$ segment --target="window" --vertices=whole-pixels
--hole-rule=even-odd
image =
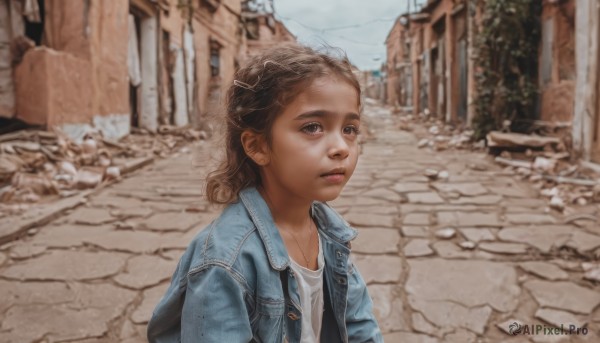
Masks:
[[[42,45],[43,35],[44,31],[45,13],[45,0],[37,0],[32,7],[26,15],[24,12],[25,36],[29,38],[34,41],[36,46]]]
[[[220,50],[222,46],[219,42],[213,39],[211,39],[210,44],[210,57],[211,77],[215,77],[220,75]]]
[[[275,21],[273,17],[271,16],[267,16],[266,21],[267,26],[271,28],[272,29],[276,28],[275,27]]]
[[[407,60],[410,58],[410,53],[411,45],[410,40],[405,38],[405,39],[403,42],[404,45],[403,50],[403,57],[406,61]]]
[[[207,9],[208,9],[209,12],[212,13],[216,12],[219,7],[221,3],[221,0],[200,0],[200,2],[201,6]]]
[[[246,38],[252,40],[258,40],[259,38],[259,23],[257,18],[251,18],[246,20],[245,24],[246,28]]]

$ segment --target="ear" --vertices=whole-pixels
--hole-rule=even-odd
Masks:
[[[270,157],[268,145],[266,139],[263,134],[261,134],[249,129],[242,131],[241,138],[241,142],[245,152],[257,165],[262,166],[266,166],[270,161]]]

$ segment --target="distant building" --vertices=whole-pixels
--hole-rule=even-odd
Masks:
[[[188,0],[194,11],[192,18],[195,45],[194,49],[198,57],[196,77],[197,100],[196,117],[210,121],[217,117],[222,116],[223,112],[222,104],[226,91],[232,83],[235,71],[245,58],[245,47],[244,28],[242,24],[242,4],[240,0]]]
[[[468,121],[468,106],[469,84],[468,50],[467,9],[465,0],[429,0],[419,13],[402,15],[397,19],[386,40],[388,59],[388,103],[412,108],[417,112],[427,109],[436,117],[449,121]]]
[[[411,41],[409,38],[409,18],[406,14],[397,18],[385,41],[386,45],[387,57],[386,69],[387,73],[386,88],[386,102],[391,105],[412,109],[413,103],[413,91],[412,68],[410,56],[411,50]]]
[[[258,11],[253,11],[247,10],[242,13],[243,22],[245,27],[247,45],[247,56],[253,56],[259,54],[262,50],[270,48],[282,42],[296,42],[296,38],[286,27],[282,22],[276,19],[272,13],[265,13]]]
[[[385,77],[386,79],[385,71],[383,72],[380,70],[369,70],[367,71],[360,71],[358,75],[359,82],[363,93],[363,98],[370,98],[378,101],[385,104],[386,94],[386,86]],[[385,70],[385,66],[381,68]]]

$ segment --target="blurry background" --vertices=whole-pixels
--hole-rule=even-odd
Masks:
[[[169,283],[177,261],[193,237],[221,212],[204,199],[204,179],[222,157],[223,99],[238,67],[265,49],[292,40],[315,46],[330,45],[344,49],[355,66],[364,94],[359,166],[339,198],[330,203],[360,234],[352,244],[354,261],[368,285],[386,342],[600,342],[600,81],[600,10],[597,0],[351,0],[0,0],[0,342],[145,342],[146,323]],[[530,326],[586,328],[586,334],[566,336],[524,335]],[[512,337],[511,328],[522,328],[520,337]]]

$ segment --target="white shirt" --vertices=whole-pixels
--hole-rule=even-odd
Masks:
[[[290,266],[296,277],[300,299],[300,304],[302,312],[301,335],[301,343],[312,343],[319,342],[324,308],[323,283],[323,272],[325,263],[322,249],[322,245],[320,241],[320,236],[318,236],[319,248],[318,259],[318,268],[314,271],[306,268],[298,264],[290,257],[291,262]]]

